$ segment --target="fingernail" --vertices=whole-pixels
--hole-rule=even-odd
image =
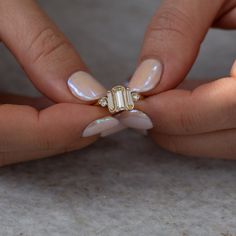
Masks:
[[[71,75],[67,82],[70,90],[74,96],[84,101],[91,101],[96,100],[105,95],[106,93],[106,89],[95,79],[89,74],[83,71],[79,71]]]
[[[106,130],[101,133],[101,137],[106,137],[113,134],[117,133],[127,128],[127,127],[122,124],[119,122],[119,124],[110,129]]]
[[[119,117],[119,121],[124,125],[130,128],[138,129],[143,130],[148,130],[153,128],[153,125],[151,119],[144,113],[138,110],[133,110],[131,111],[126,111],[121,113]]]
[[[132,91],[141,92],[146,92],[151,90],[157,86],[157,85],[160,81],[162,72],[162,65],[160,61],[153,59],[148,59],[144,61],[143,61],[139,66],[131,79],[131,80],[129,84],[129,89],[130,87]]]
[[[88,137],[92,136],[97,135],[107,130],[111,129],[119,124],[119,121],[115,118],[109,116],[107,117],[103,117],[105,118],[98,119],[89,124],[85,129],[82,135],[82,137]]]

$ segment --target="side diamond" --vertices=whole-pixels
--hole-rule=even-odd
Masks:
[[[108,104],[108,102],[106,97],[102,97],[104,98],[99,99],[98,103],[103,107],[106,107]]]
[[[132,97],[134,102],[136,102],[140,99],[140,95],[138,93],[134,92],[132,92]]]

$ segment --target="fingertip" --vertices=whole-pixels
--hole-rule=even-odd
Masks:
[[[139,92],[147,92],[147,95],[159,94],[159,93],[176,87],[185,78],[192,66],[198,54],[201,43],[204,38],[210,24],[211,24],[217,10],[218,4],[216,4],[210,8],[210,11],[196,11],[196,9],[205,9],[205,2],[197,1],[193,1],[192,4],[188,4],[182,1],[176,1],[175,3],[171,1],[163,1],[163,2],[153,18],[146,32],[140,58],[158,58],[162,63],[163,70],[161,78],[157,84],[152,83],[153,87],[147,86],[148,87],[142,86],[143,91],[139,87],[140,85],[135,81],[142,82],[143,71],[142,74],[140,70],[142,63],[138,69],[138,74],[134,75],[135,83],[131,82],[130,87],[137,87],[139,88]],[[149,77],[149,76],[146,72],[146,78],[147,85],[151,85],[147,82]]]
[[[88,104],[97,99],[104,93],[105,88],[90,75],[86,71],[88,70],[75,48],[62,32],[58,28],[52,20],[46,15],[35,1],[29,1],[29,3],[16,1],[7,1],[9,4],[4,4],[5,8],[3,12],[9,17],[2,17],[11,21],[4,21],[1,25],[1,38],[5,44],[17,58],[25,71],[36,87],[46,96],[51,100],[57,102],[84,103]],[[8,27],[13,22],[14,27]],[[11,2],[14,2],[14,8],[12,6]],[[17,9],[17,15],[14,9]],[[22,21],[25,24],[22,26]]]
[[[88,73],[83,71],[77,71],[70,76],[67,82],[67,84],[71,93],[77,98],[85,102],[93,102],[106,95],[106,89],[92,76]]]
[[[142,61],[135,72],[130,81],[128,85],[129,88],[133,91],[141,93],[147,93],[154,89],[160,82],[163,69],[162,63],[159,60],[155,59],[147,59],[143,61]]]
[[[122,112],[119,116],[119,120],[124,126],[135,129],[142,130],[148,130],[153,128],[153,124],[151,119],[150,119],[148,115],[143,112],[139,110],[134,110],[130,111],[126,111]]]
[[[111,128],[110,129],[106,129],[106,130],[101,132],[101,137],[104,138],[111,135],[115,134],[124,130],[128,128],[121,123],[120,121],[118,124]]]
[[[88,137],[96,135],[102,134],[103,137],[105,132],[112,129],[116,128],[120,124],[119,120],[115,118],[110,116],[107,116],[102,118],[96,119],[96,120],[91,122],[84,130],[82,134],[82,137]]]

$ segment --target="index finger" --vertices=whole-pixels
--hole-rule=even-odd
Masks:
[[[91,103],[104,95],[106,91],[104,87],[89,74],[87,68],[73,46],[65,36],[33,0],[9,0],[7,1],[0,1],[0,12],[1,16],[0,27],[0,34],[3,41],[16,57],[36,87],[44,94],[52,100],[56,102]]]
[[[196,0],[186,1],[180,0],[164,0],[152,19],[146,32],[142,49],[139,58],[139,65],[130,81],[129,86],[132,90],[143,93],[146,95],[153,95],[176,87],[184,79],[191,68],[196,58],[202,41],[220,9],[224,1],[222,0],[214,0],[216,1],[206,0],[202,1]]]

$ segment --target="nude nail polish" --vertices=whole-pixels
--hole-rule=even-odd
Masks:
[[[119,124],[110,129],[106,130],[101,133],[101,137],[106,137],[119,132],[126,129],[127,127],[122,124],[119,122]]]
[[[85,129],[82,135],[82,137],[88,137],[100,134],[100,133],[105,132],[105,131],[113,128],[119,125],[119,121],[115,118],[110,116],[105,117],[100,119],[98,119],[89,124]]]
[[[91,101],[96,100],[105,95],[106,93],[106,89],[95,79],[88,73],[83,71],[80,71],[73,74],[72,74],[68,80],[68,86],[73,95],[81,100],[86,101]]]
[[[153,89],[157,86],[160,81],[162,73],[162,64],[158,60],[152,59],[147,59],[142,62],[139,66],[131,79],[129,83],[129,87],[132,91],[141,92],[145,92],[149,91]]]
[[[131,110],[133,111],[128,111],[122,112],[119,116],[119,121],[124,125],[130,128],[132,128],[142,130],[148,130],[153,128],[153,124],[150,118],[144,113],[138,110]]]

